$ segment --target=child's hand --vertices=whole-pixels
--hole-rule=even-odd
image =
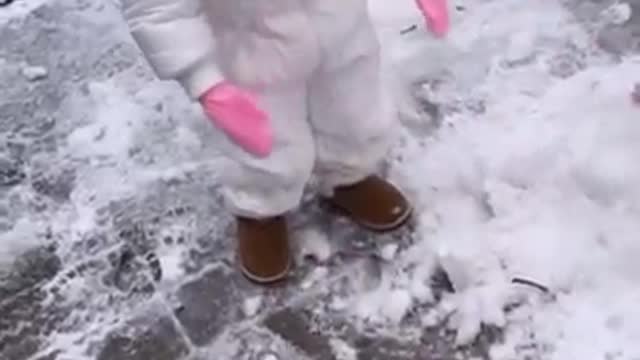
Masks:
[[[259,108],[256,96],[227,82],[222,82],[209,90],[199,99],[205,113],[212,122],[220,128],[237,144],[250,153],[262,157],[268,156],[272,152],[273,138],[268,114]]]
[[[432,33],[433,33],[437,36],[443,36],[449,31],[449,16],[447,4],[447,0],[416,0],[418,7],[424,16],[428,26]]]

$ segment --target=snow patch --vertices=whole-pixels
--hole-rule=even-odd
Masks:
[[[39,66],[26,66],[21,69],[22,75],[30,81],[35,81],[43,79],[47,77],[48,75],[48,71],[45,67]]]
[[[358,355],[357,351],[344,341],[340,339],[336,338],[329,339],[329,343],[331,347],[336,360],[358,360]]]
[[[0,280],[5,272],[9,271],[11,266],[16,258],[25,252],[42,244],[41,238],[38,234],[38,229],[41,229],[41,225],[35,219],[25,218],[21,218],[16,222],[11,230],[0,235]]]
[[[243,302],[243,310],[246,316],[251,317],[257,314],[261,307],[262,307],[263,301],[263,297],[261,296],[256,296],[248,298]]]
[[[304,280],[299,286],[303,289],[308,289],[319,282],[326,278],[329,273],[329,269],[323,266],[319,266],[314,268],[311,272]]]
[[[618,25],[622,25],[626,23],[631,19],[632,15],[632,9],[629,3],[622,2],[618,2],[605,9],[602,13],[602,19],[606,22],[612,24]]]
[[[372,289],[354,289],[352,312],[360,317],[399,324],[410,307],[431,296],[419,285],[427,283],[437,265],[447,273],[456,292],[445,296],[438,305],[421,319],[425,328],[446,321],[457,333],[457,344],[466,344],[474,340],[484,324],[506,328],[507,341],[491,350],[496,359],[523,359],[528,356],[526,348],[536,348],[536,356],[551,360],[616,358],[628,360],[640,356],[639,335],[640,313],[632,303],[640,297],[638,289],[640,247],[634,236],[640,232],[637,220],[640,210],[640,163],[634,160],[640,152],[640,121],[628,94],[635,81],[628,75],[640,73],[640,57],[628,58],[613,64],[595,54],[590,36],[560,4],[548,2],[492,1],[482,3],[469,0],[464,2],[465,12],[455,16],[451,34],[438,45],[431,38],[420,43],[418,30],[402,35],[392,33],[419,20],[412,11],[397,11],[377,0],[371,6],[380,13],[391,12],[387,22],[381,14],[383,40],[393,44],[388,54],[397,68],[406,67],[416,76],[417,59],[423,62],[422,72],[440,80],[437,86],[428,83],[424,89],[430,101],[451,106],[434,137],[423,139],[407,131],[403,144],[394,152],[402,158],[391,171],[417,197],[418,243],[396,257],[394,268],[404,270],[390,273],[394,281],[384,280]],[[559,55],[587,65],[586,69],[558,76],[553,68]],[[612,24],[623,24],[631,16],[629,4],[619,3],[605,12]],[[446,56],[449,75],[440,77],[437,65]],[[513,279],[529,279],[540,286],[517,285]],[[421,56],[425,48],[441,52],[430,59]],[[481,102],[482,108],[466,106],[471,100]],[[455,57],[451,54],[474,54]]]
[[[386,244],[381,248],[379,253],[380,257],[386,261],[392,261],[395,257],[397,253],[399,248],[398,244],[391,243],[387,244]]]
[[[305,229],[298,232],[293,236],[296,240],[299,247],[298,256],[299,254],[299,260],[309,259],[309,258],[321,263],[328,261],[333,252],[332,246],[326,233],[319,230],[311,228],[312,229]]]
[[[635,59],[616,65],[594,66],[575,76],[558,83],[519,117],[517,126],[512,125],[512,119],[492,111],[473,122],[458,123],[454,131],[444,133],[428,154],[418,153],[410,157],[411,172],[439,175],[427,178],[413,177],[414,186],[441,189],[438,193],[422,192],[428,198],[440,224],[428,242],[457,292],[449,298],[454,310],[450,324],[457,332],[457,343],[464,344],[473,340],[483,324],[501,326],[509,323],[503,307],[524,296],[535,310],[530,313],[530,324],[540,344],[553,344],[552,359],[599,359],[623,350],[625,360],[640,354],[636,324],[640,323],[640,315],[630,301],[639,297],[638,284],[640,248],[633,234],[640,232],[637,221],[640,199],[638,187],[640,167],[633,159],[640,150],[640,128],[637,111],[628,100],[628,88],[634,85],[628,74],[640,72],[640,63]],[[509,281],[520,276],[531,279],[545,286],[557,299],[556,303],[536,305],[531,299],[540,293],[514,287]],[[433,168],[435,163],[445,163],[448,167],[435,172],[422,170],[418,163],[427,168]],[[451,158],[461,144],[467,154],[466,161],[458,156]],[[482,171],[470,176],[464,175],[479,164]],[[494,106],[509,106],[508,96]],[[508,346],[494,351],[509,355]],[[510,339],[509,347],[515,348],[519,340]],[[596,333],[599,340],[583,343]],[[455,186],[462,177],[467,184]],[[409,251],[425,251],[417,247]],[[543,137],[530,134],[550,134]]]

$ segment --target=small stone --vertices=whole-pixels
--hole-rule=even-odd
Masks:
[[[25,66],[22,70],[22,75],[30,81],[37,81],[46,78],[48,75],[48,71],[46,68],[39,66]]]

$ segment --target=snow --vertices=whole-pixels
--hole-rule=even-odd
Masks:
[[[329,273],[329,268],[322,266],[318,266],[313,269],[300,285],[301,289],[305,290],[310,288],[318,283],[324,279],[326,279]]]
[[[185,274],[183,267],[183,259],[184,255],[180,248],[166,246],[160,248],[160,253],[158,254],[158,258],[162,272],[162,280],[174,283],[182,279]]]
[[[349,344],[340,339],[336,338],[330,339],[330,344],[332,348],[334,356],[335,356],[336,360],[358,360],[358,355],[356,350],[352,348]]]
[[[33,226],[35,221],[32,219],[23,219],[25,218],[19,220],[10,231],[0,235],[0,285],[2,284],[1,281],[4,274],[9,271],[14,259],[21,254],[30,249],[42,244],[36,235],[38,230]]]
[[[602,16],[604,20],[612,24],[621,25],[627,22],[631,19],[632,14],[632,10],[631,6],[627,3],[623,2],[619,2],[612,5],[603,11]]]
[[[406,132],[395,150],[390,175],[410,193],[417,211],[417,240],[406,251],[391,243],[381,249],[384,266],[366,258],[350,278],[353,291],[346,297],[336,295],[329,307],[337,311],[348,311],[358,318],[381,324],[400,325],[414,306],[436,302],[429,281],[438,266],[446,272],[455,289],[419,319],[422,327],[433,327],[444,321],[457,332],[457,344],[470,343],[485,324],[504,328],[507,340],[491,349],[492,359],[600,360],[605,359],[633,360],[640,357],[640,241],[640,186],[640,109],[628,99],[640,73],[640,56],[612,60],[597,49],[589,32],[558,2],[509,0],[452,0],[452,32],[444,41],[429,35],[411,1],[370,0],[370,6],[383,42],[387,80],[395,95]],[[210,152],[216,145],[185,101],[176,100],[172,88],[156,82],[137,88],[144,79],[125,76],[91,84],[69,104],[72,131],[60,156],[69,162],[83,163],[67,209],[47,220],[27,216],[15,222],[11,230],[0,235],[0,275],[16,255],[41,243],[35,231],[47,225],[70,236],[57,252],[62,254],[101,225],[97,209],[142,189],[150,178],[175,179],[195,168],[217,165]],[[299,255],[312,257],[324,264],[333,254],[331,239],[321,231],[306,229],[296,236],[300,246]],[[168,244],[157,249],[165,281],[173,282],[183,278],[182,253]],[[425,116],[406,89],[418,79],[434,79],[415,91],[440,107],[442,119]],[[634,16],[630,4],[618,1],[600,15],[602,24],[625,24]],[[0,11],[0,24],[30,12],[45,1],[19,1]],[[302,291],[328,275],[329,269],[321,265],[301,284]],[[26,67],[22,74],[33,81],[49,74],[46,68]],[[168,129],[156,121],[161,111],[166,118],[192,119]],[[254,315],[264,300],[258,297],[244,300],[243,311]],[[351,355],[349,346],[336,339],[332,343],[346,360]],[[513,279],[529,279],[544,288],[514,284]],[[135,158],[135,149],[143,147],[148,159]],[[84,284],[70,282],[81,299]],[[60,337],[61,348],[77,339]],[[364,275],[380,271],[380,281]],[[167,106],[162,111],[154,107],[158,101]],[[462,5],[465,11],[455,11],[453,5]]]
[[[399,246],[397,244],[393,243],[389,243],[382,246],[380,250],[380,256],[383,260],[388,261],[392,261],[395,257],[398,251]]]
[[[48,75],[48,71],[45,67],[39,66],[27,65],[29,66],[26,66],[22,69],[22,73],[27,79],[31,81],[35,81],[40,80],[44,78]]]
[[[261,296],[254,296],[244,300],[243,305],[243,310],[246,315],[250,317],[256,315],[262,306],[263,302],[263,297]]]
[[[305,261],[305,259],[312,259],[315,261],[322,263],[327,261],[334,252],[332,248],[332,245],[328,238],[328,235],[318,229],[312,228],[306,228],[300,231],[299,231],[293,235],[294,240],[298,247],[297,255],[297,261],[300,262]]]
[[[428,281],[436,262],[446,271],[457,293],[447,295],[435,311],[424,318],[424,326],[431,326],[453,311],[449,325],[456,330],[459,345],[471,342],[484,324],[507,328],[507,343],[496,346],[492,353],[496,359],[526,358],[525,351],[515,351],[534,334],[539,356],[556,360],[613,358],[632,359],[640,357],[640,313],[635,305],[640,297],[638,257],[640,253],[638,213],[640,204],[640,166],[636,155],[640,153],[640,126],[638,110],[628,99],[635,80],[630,74],[640,74],[640,57],[627,57],[618,63],[608,61],[593,49],[589,37],[557,3],[537,2],[524,6],[518,1],[491,1],[482,6],[468,0],[464,16],[454,17],[452,33],[440,46],[447,53],[474,53],[450,63],[451,71],[440,88],[426,91],[438,103],[450,104],[482,99],[483,111],[462,106],[446,114],[441,128],[426,140],[407,132],[403,145],[395,151],[404,159],[394,164],[393,176],[418,197],[419,241],[399,259],[407,270],[395,275],[394,283],[410,282],[420,270],[419,280]],[[404,292],[384,283],[372,291],[353,295],[361,301],[355,315],[398,323],[410,308]],[[553,76],[554,59],[568,42],[587,55],[588,68],[568,75]],[[408,11],[403,18],[379,0],[371,6],[382,18],[389,12],[399,30],[417,19]],[[605,13],[611,23],[623,23],[631,16],[627,4],[617,4]],[[399,53],[410,53],[412,42],[389,32],[381,32]],[[511,282],[516,278],[529,279],[547,288],[550,294]],[[441,69],[425,62],[425,73],[437,74]],[[506,305],[516,305],[515,310],[504,312]],[[504,66],[522,60],[518,67]],[[392,53],[390,58],[405,59]],[[382,307],[382,298],[390,300]],[[418,52],[407,57],[421,57]]]

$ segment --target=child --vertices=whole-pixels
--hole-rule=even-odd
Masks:
[[[399,125],[383,105],[387,99],[382,94],[379,44],[368,14],[366,0],[123,0],[124,13],[134,38],[160,79],[177,79],[191,98],[200,102],[206,115],[232,142],[221,146],[231,162],[222,177],[223,191],[231,212],[236,216],[239,257],[243,273],[256,283],[269,283],[286,278],[291,263],[285,214],[299,204],[305,185],[314,170],[328,201],[365,228],[377,231],[391,231],[403,225],[411,216],[411,205],[396,187],[374,174],[374,170],[388,149],[392,130]],[[417,0],[433,32],[442,34],[447,28],[446,7],[441,0]]]

